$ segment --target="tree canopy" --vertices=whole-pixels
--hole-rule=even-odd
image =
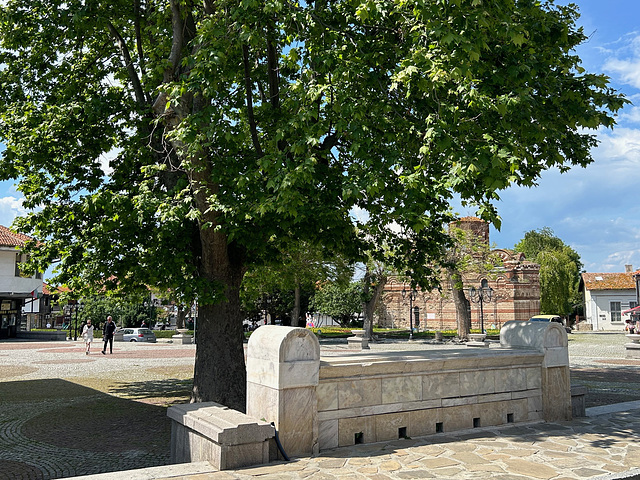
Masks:
[[[492,201],[510,184],[533,185],[543,170],[589,164],[597,127],[613,127],[613,114],[626,100],[610,88],[605,76],[584,72],[573,49],[587,38],[576,24],[576,7],[535,0],[419,0],[323,1],[133,0],[6,0],[0,8],[0,137],[5,144],[0,179],[16,179],[30,214],[15,225],[41,242],[30,253],[40,267],[60,258],[57,281],[81,293],[98,289],[133,291],[147,285],[170,290],[186,304],[199,301],[199,338],[192,399],[216,401],[244,409],[244,373],[239,289],[246,266],[259,259],[276,258],[289,239],[306,241],[357,259],[364,250],[382,256],[381,244],[394,248],[393,267],[420,283],[428,283],[447,237],[443,227],[452,219],[448,203],[455,196],[477,207],[481,218],[500,223]],[[354,209],[366,212],[355,220]]]
[[[580,272],[583,266],[579,254],[554,234],[553,230],[548,227],[526,232],[524,238],[514,246],[514,250],[524,253],[526,258],[540,265],[540,287],[541,291],[540,306],[541,314],[556,314],[566,316],[570,314],[580,302],[578,287],[580,279]]]
[[[345,284],[341,284],[338,282],[333,282],[322,285],[317,289],[311,301],[310,308],[314,311],[331,317],[344,327],[352,325],[359,317],[363,309],[363,283],[360,281],[355,281]]]

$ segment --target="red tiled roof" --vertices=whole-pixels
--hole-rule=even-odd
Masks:
[[[46,294],[50,295],[62,293],[67,293],[71,291],[68,287],[64,286],[53,287],[47,284],[48,283],[43,283],[43,293]]]
[[[582,276],[586,289],[591,290],[623,290],[628,289],[635,290],[635,284],[632,273],[583,273]]]
[[[27,242],[32,239],[26,235],[14,232],[8,228],[0,225],[0,246],[16,247],[22,246]]]

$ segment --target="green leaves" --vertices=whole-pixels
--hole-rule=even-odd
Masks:
[[[540,286],[541,290],[540,307],[541,313],[550,314],[567,315],[571,313],[576,305],[582,303],[578,289],[580,278],[580,271],[583,266],[578,253],[570,247],[564,244],[560,238],[556,237],[550,228],[545,227],[540,229],[526,232],[524,238],[513,247],[516,251],[524,253],[527,259],[540,265]]]
[[[397,271],[439,261],[443,226],[451,219],[448,202],[455,194],[484,218],[500,222],[492,203],[509,184],[533,185],[545,169],[589,164],[595,139],[583,129],[614,125],[613,113],[627,101],[609,87],[605,76],[584,72],[572,50],[587,37],[575,25],[575,9],[546,2],[490,2],[475,0],[413,2],[378,0],[285,5],[281,0],[217,3],[214,16],[181,3],[182,29],[173,30],[172,13],[165,2],[55,2],[12,0],[1,8],[0,137],[6,145],[0,178],[16,178],[32,215],[19,225],[47,243],[41,260],[61,257],[66,280],[78,275],[85,286],[116,274],[128,285],[151,283],[190,293],[193,298],[220,289],[211,278],[201,278],[207,230],[215,231],[242,251],[241,259],[250,263],[279,258],[270,239],[303,240],[359,259],[363,250],[389,244]],[[431,275],[428,270],[414,267],[415,277]],[[355,222],[353,211],[363,212]]]

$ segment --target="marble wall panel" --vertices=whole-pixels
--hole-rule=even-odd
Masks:
[[[526,418],[530,420],[535,419],[541,418],[543,410],[542,394],[526,398],[527,402],[527,414]]]
[[[372,443],[376,441],[376,426],[375,417],[370,416],[368,417],[360,417],[341,419],[338,422],[338,442],[339,446],[347,446],[354,445],[355,443],[356,434],[362,434],[362,443]]]
[[[479,371],[466,371],[460,372],[460,395],[462,396],[482,394],[493,393],[495,392],[495,370],[481,370]]]
[[[450,432],[460,430],[469,429],[473,427],[473,423],[474,413],[469,406],[457,406],[455,407],[442,408],[442,415],[444,432]]]
[[[422,377],[417,375],[409,376],[399,376],[381,379],[381,396],[383,404],[409,402],[421,400],[423,390],[422,381]]]
[[[376,429],[376,441],[382,441],[395,440],[399,439],[399,429],[404,428],[407,435],[410,429],[409,428],[410,416],[408,412],[397,413],[382,415],[375,415]]]
[[[502,369],[497,369],[495,372],[495,392],[508,392],[527,389],[527,379],[526,372],[519,366],[514,368]]]
[[[324,421],[319,421],[319,446],[320,450],[324,450],[338,447],[339,443],[338,442],[338,420],[328,420]]]
[[[509,402],[507,408],[509,412],[514,414],[514,422],[520,422],[533,421],[538,419],[536,418],[531,418],[531,413],[529,409],[531,397],[526,399],[513,400]]]
[[[338,382],[321,382],[317,387],[318,411],[327,411],[334,410],[338,409]]]
[[[538,389],[542,387],[542,371],[541,367],[536,367],[532,368],[528,368],[524,369],[526,376],[526,381],[527,389]]]
[[[431,408],[433,409],[418,410],[409,412],[409,420],[408,435],[411,437],[415,437],[436,434],[436,423],[443,422],[442,409],[438,408]]]
[[[480,418],[480,427],[495,426],[507,423],[506,401],[496,401],[488,403],[483,403],[476,405],[473,411],[474,418]]]
[[[571,420],[572,416],[571,409],[570,384],[569,370],[568,366],[558,366],[560,367],[543,368],[543,416],[546,421],[554,421]]]
[[[318,431],[317,418],[317,402],[315,392],[315,388],[311,387],[290,389],[281,391],[281,404],[279,421],[276,425],[281,442],[286,452],[292,456],[313,454],[313,448],[316,443]]]
[[[246,411],[247,415],[257,419],[263,419],[268,422],[273,422],[277,423],[279,420],[279,413],[280,395],[279,390],[263,385],[259,385],[251,382],[247,382],[247,388]]]
[[[460,396],[460,377],[458,372],[451,372],[447,373],[439,373],[422,376],[422,398],[425,400],[456,397]]]
[[[378,405],[382,403],[381,386],[381,379],[376,379],[356,380],[339,382],[338,387],[338,408],[342,409],[356,407]]]

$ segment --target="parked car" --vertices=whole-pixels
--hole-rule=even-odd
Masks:
[[[571,328],[566,326],[561,316],[555,315],[536,315],[531,317],[529,321],[533,321],[552,322],[560,323],[565,329],[567,333],[572,333]]]
[[[146,328],[126,328],[122,330],[123,334],[123,340],[131,342],[148,342],[155,343],[157,340],[155,335],[150,329]]]

